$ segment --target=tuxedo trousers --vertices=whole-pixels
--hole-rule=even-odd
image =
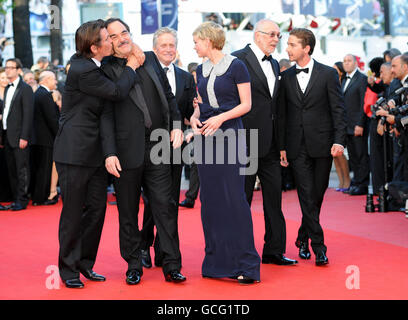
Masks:
[[[280,154],[276,147],[272,146],[266,155],[257,159],[258,163],[258,168],[255,174],[245,176],[245,191],[248,202],[251,206],[256,178],[258,175],[261,185],[261,189],[263,200],[263,204],[265,227],[264,243],[262,257],[274,254],[283,254],[286,250],[286,224],[281,207],[282,201],[282,176],[280,162]]]
[[[13,202],[20,203],[23,207],[27,206],[29,201],[28,190],[30,183],[30,147],[28,146],[24,149],[14,148],[10,145],[8,140],[6,131],[4,131],[4,144],[5,154],[9,177],[10,185],[13,197]]]
[[[191,165],[190,170],[189,189],[186,191],[185,196],[186,199],[193,202],[197,199],[199,191],[200,185],[197,164],[193,162]]]
[[[289,159],[289,165],[292,166],[295,181],[302,214],[302,221],[298,233],[297,241],[300,241],[308,243],[308,239],[311,239],[311,245],[314,253],[322,252],[326,252],[327,248],[324,243],[324,237],[323,230],[320,224],[320,213],[324,195],[329,183],[329,177],[333,159],[332,157],[312,158],[308,153],[304,141],[303,141],[296,159]]]
[[[141,249],[149,250],[150,245],[151,247],[154,241],[155,261],[160,262],[163,260],[163,253],[160,248],[160,237],[157,232],[155,238],[154,232],[154,228],[155,224],[153,216],[150,202],[148,198],[144,196],[145,205],[143,219],[143,227],[141,232],[142,240]],[[177,229],[178,231],[178,209],[179,205],[181,184],[182,166],[181,164],[170,164],[171,172],[171,200],[169,206],[169,210],[171,210],[173,215],[177,216]],[[179,242],[178,232],[177,232],[176,237],[178,246]]]
[[[173,270],[180,270],[181,266],[181,256],[179,248],[178,235],[177,212],[174,208],[172,197],[172,182],[171,169],[169,164],[153,164],[150,158],[150,151],[155,142],[151,142],[146,138],[146,143],[144,163],[140,167],[133,169],[123,169],[120,178],[115,178],[114,180],[120,224],[119,235],[121,256],[128,264],[128,270],[138,270],[142,272],[141,256],[142,242],[142,236],[138,226],[138,217],[140,197],[142,187],[145,196],[148,200],[154,224],[156,225],[157,233],[160,238],[160,247],[163,254],[163,273],[166,274]]]
[[[368,151],[368,131],[365,127],[363,136],[347,135],[347,150],[348,148],[350,166],[353,172],[352,185],[358,187],[367,187],[369,183],[369,177],[370,171]]]
[[[56,162],[56,166],[59,177],[59,181],[63,205],[59,225],[59,241],[60,245],[59,256],[59,270],[61,278],[65,281],[71,279],[79,278],[79,274],[80,270],[87,270],[93,268],[96,258],[104,222],[106,208],[107,194],[107,173],[105,167],[101,167],[95,168],[64,164]]]

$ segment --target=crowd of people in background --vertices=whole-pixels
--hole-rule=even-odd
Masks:
[[[287,51],[290,58],[277,61],[271,57],[281,37],[278,24],[265,19],[248,28],[254,31],[253,43],[229,55],[222,52],[226,37],[222,27],[214,22],[215,16],[208,16],[208,21],[194,31],[195,49],[204,64],[189,63],[187,72],[178,67],[181,63],[177,54],[177,32],[168,28],[159,29],[153,37],[153,51],[143,54],[144,65],[135,60],[140,52],[131,41],[129,27],[120,19],[92,22],[105,38],[100,46],[86,45],[88,24],[82,25],[77,32],[83,32],[81,41],[77,40],[77,52],[66,66],[67,82],[57,80],[57,65],[42,56],[31,69],[24,68],[18,58],[8,59],[0,70],[1,127],[0,148],[0,202],[12,204],[0,206],[0,210],[24,211],[31,200],[34,206],[58,204],[60,184],[64,204],[60,224],[60,273],[67,287],[80,288],[79,272],[92,281],[105,281],[104,277],[92,271],[102,229],[108,184],[114,184],[119,214],[121,255],[128,263],[127,284],[139,284],[144,268],[151,268],[150,245],[155,244],[155,266],[162,266],[166,282],[183,282],[177,225],[178,207],[193,208],[200,189],[202,215],[207,253],[203,266],[203,277],[231,277],[242,283],[260,282],[259,268],[260,262],[294,266],[298,261],[285,257],[286,229],[281,203],[281,192],[297,188],[303,216],[296,244],[301,259],[310,259],[309,242],[310,238],[318,266],[328,264],[322,229],[319,223],[320,210],[333,161],[339,180],[336,190],[353,196],[366,194],[383,195],[386,184],[395,181],[408,183],[408,138],[406,113],[392,111],[407,103],[407,92],[400,89],[408,86],[408,54],[392,48],[370,61],[368,75],[359,70],[359,56],[348,54],[330,68],[311,58],[315,43],[314,34],[306,29],[296,29],[290,32]],[[156,129],[164,129],[169,132],[173,149],[192,142],[193,133],[184,137],[182,132],[191,127],[195,134],[209,135],[219,128],[259,130],[257,172],[244,177],[237,175],[239,164],[216,168],[203,163],[184,166],[191,185],[180,203],[180,184],[183,165],[156,165],[147,156],[153,147],[149,134]],[[262,190],[265,219],[265,242],[261,260],[254,248],[250,210],[254,190]],[[87,232],[91,259],[80,261],[77,235],[83,224],[82,209],[94,212],[95,222]],[[227,254],[237,258],[237,266],[251,266],[236,273],[224,262]],[[140,195],[145,203],[143,230],[138,230],[137,217]],[[243,244],[231,251],[231,247],[217,247],[214,234],[227,241]],[[405,203],[389,196],[388,211],[401,210]],[[221,217],[235,228],[212,222]],[[182,122],[179,129],[170,124],[175,120]],[[238,146],[237,153],[247,151],[246,146]],[[88,194],[89,185],[95,186]],[[387,102],[379,105],[380,98]]]

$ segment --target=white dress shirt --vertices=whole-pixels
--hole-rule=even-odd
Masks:
[[[12,100],[15,92],[20,80],[20,77],[16,77],[18,78],[12,82],[13,85],[8,88],[5,102],[4,102],[3,119],[2,117],[3,125],[3,129],[6,130],[7,130],[7,119],[10,109]]]
[[[271,97],[273,96],[273,95],[276,79],[275,75],[273,71],[271,62],[267,60],[262,61],[262,59],[265,55],[259,48],[256,44],[252,42],[250,45],[251,50],[253,51],[266,77],[267,81],[267,82]]]
[[[91,58],[94,62],[100,69],[101,66],[101,61],[98,60],[94,58]]]
[[[346,80],[343,90],[343,92],[346,91],[346,90],[349,85],[351,81],[351,80],[355,74],[358,70],[358,68],[355,68],[353,72],[349,73],[346,74],[347,77],[350,77],[348,78],[346,78]]]
[[[296,65],[296,69],[304,69],[308,68],[308,73],[304,72],[301,72],[297,73],[296,78],[297,76],[298,83],[303,93],[305,93],[307,87],[312,73],[314,64],[314,60],[312,59],[311,58],[309,62],[306,66],[302,67],[300,67],[297,63]]]
[[[172,63],[168,66],[166,66],[160,62],[161,65],[163,69],[166,68],[168,68],[167,72],[165,72],[172,90],[173,95],[175,96],[176,94],[176,85],[175,70],[174,66]]]

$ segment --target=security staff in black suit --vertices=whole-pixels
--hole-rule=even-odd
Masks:
[[[96,274],[92,269],[95,262],[105,215],[107,192],[107,173],[103,165],[106,157],[114,158],[114,152],[108,148],[112,143],[108,140],[113,138],[108,127],[112,123],[103,121],[102,115],[107,111],[104,107],[104,100],[122,100],[126,98],[136,79],[135,68],[139,65],[133,57],[129,59],[119,80],[115,83],[108,79],[100,68],[100,63],[103,57],[111,55],[112,49],[112,42],[102,19],[85,23],[78,28],[75,36],[77,53],[71,57],[71,67],[67,76],[66,84],[63,96],[60,123],[54,146],[54,157],[59,177],[63,206],[60,219],[59,232],[60,249],[59,254],[59,270],[61,278],[68,288],[81,288],[85,285],[79,279],[81,273],[88,279],[95,281],[104,281],[106,277]],[[102,150],[102,146],[107,150],[105,155]]]
[[[32,137],[33,115],[34,110],[33,103],[33,92],[30,86],[26,84],[18,74],[19,70],[23,67],[18,59],[8,59],[6,62],[6,74],[10,82],[5,91],[3,114],[2,118],[3,130],[3,141],[5,148],[6,159],[9,172],[9,176],[14,202],[9,206],[5,206],[1,209],[10,209],[14,211],[22,210],[26,208],[29,202],[28,189],[30,182],[29,147]]]
[[[358,71],[357,64],[357,60],[354,55],[348,54],[343,58],[343,66],[346,73],[346,76],[342,83],[342,90],[344,97],[345,108],[346,112],[347,130],[347,147],[349,155],[350,166],[353,172],[353,178],[351,181],[351,189],[345,192],[351,195],[362,195],[367,194],[368,190],[370,168],[369,167],[368,145],[369,125],[369,120],[364,111],[364,99],[367,86],[367,76]]]
[[[33,144],[31,154],[33,159],[32,176],[34,186],[32,196],[33,205],[43,205],[55,204],[56,200],[48,200],[49,190],[50,190],[53,156],[53,147],[56,134],[57,134],[59,122],[59,110],[58,105],[53,101],[52,91],[56,89],[57,82],[55,74],[51,71],[44,71],[40,74],[39,81],[39,86],[34,95],[34,125]]]
[[[190,118],[194,112],[193,101],[196,95],[196,88],[193,76],[189,73],[176,66],[173,62],[176,58],[177,48],[177,32],[173,29],[166,27],[158,29],[153,36],[153,49],[168,79],[173,94],[175,95],[178,109],[181,116],[183,133],[187,128],[186,123]],[[149,203],[145,204],[145,208],[143,218],[142,241],[142,264],[147,268],[151,267],[150,247],[154,240],[155,258],[155,266],[162,266],[163,255],[160,249],[160,241],[158,236],[154,239],[154,223],[151,211],[151,207]],[[171,164],[172,186],[172,197],[171,206],[177,216],[178,214],[179,201],[180,197],[181,179],[183,165],[179,159],[175,159]],[[185,142],[181,147],[185,147]]]
[[[310,238],[312,248],[316,256],[316,265],[324,265],[328,263],[328,259],[326,255],[327,248],[324,242],[323,230],[319,221],[321,207],[325,192],[328,186],[333,157],[343,154],[346,137],[346,130],[344,104],[340,88],[337,71],[333,68],[323,65],[311,58],[315,44],[314,34],[309,29],[297,28],[290,32],[287,50],[290,60],[297,62],[294,66],[282,73],[282,78],[279,96],[278,112],[280,129],[281,163],[285,166],[289,163],[293,170],[302,212],[302,222],[298,232],[296,245],[299,249],[299,256],[303,259],[311,259],[308,244]]]
[[[143,272],[141,254],[141,233],[138,227],[138,216],[141,187],[149,202],[156,227],[161,240],[161,249],[163,253],[163,271],[166,281],[173,282],[182,282],[187,279],[180,273],[181,263],[181,255],[178,242],[177,213],[172,209],[171,196],[172,188],[170,158],[170,140],[174,148],[180,147],[183,141],[183,135],[180,124],[181,118],[167,78],[154,52],[146,52],[145,64],[136,70],[139,81],[135,83],[126,99],[117,103],[107,104],[110,108],[110,118],[116,129],[109,134],[114,137],[112,148],[119,161],[106,161],[106,169],[115,176],[114,183],[119,214],[119,238],[121,255],[128,264],[128,269],[126,273],[126,284],[133,285],[140,283]],[[106,21],[106,26],[113,43],[114,56],[104,61],[103,70],[112,79],[116,79],[121,76],[131,49],[129,45],[131,43],[130,30],[127,24],[119,19],[113,18]],[[153,137],[157,133],[163,133],[161,144],[161,155],[168,158],[158,162],[152,157],[157,144]],[[165,137],[170,134],[170,139]]]
[[[258,161],[258,171],[245,176],[245,189],[248,202],[251,204],[256,177],[258,174],[262,188],[265,227],[264,244],[262,256],[262,263],[271,263],[281,265],[290,265],[297,264],[296,260],[289,259],[284,256],[286,249],[286,223],[281,209],[282,195],[281,169],[278,142],[278,133],[276,124],[277,112],[277,95],[280,84],[280,68],[278,63],[271,55],[275,50],[281,36],[278,25],[271,20],[261,20],[255,25],[253,42],[241,50],[231,53],[246,64],[251,77],[251,90],[252,104],[251,111],[242,117],[244,126],[247,131],[247,144],[249,149],[258,147],[258,152],[251,161]],[[250,129],[258,129],[258,145],[252,147],[249,134]],[[251,156],[253,151],[248,151]]]

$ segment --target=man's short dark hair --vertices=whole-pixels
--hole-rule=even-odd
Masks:
[[[18,69],[22,69],[23,67],[21,60],[18,58],[10,58],[6,60],[6,63],[10,61],[13,62],[17,63],[16,64],[16,68]]]
[[[105,21],[101,19],[90,21],[81,25],[77,30],[75,34],[76,51],[78,55],[82,56],[86,58],[90,58],[94,56],[91,50],[92,45],[100,46],[101,39],[100,35],[100,31],[105,28]]]
[[[383,52],[383,54],[384,60],[386,56],[388,56],[392,59],[391,60],[395,57],[399,55],[401,55],[401,54],[400,50],[399,50],[395,48],[390,48],[392,49],[388,49]]]
[[[408,54],[406,53],[405,53],[401,55],[401,62],[404,64],[408,65]]]
[[[129,28],[128,24],[127,24],[122,20],[119,18],[111,18],[105,21],[105,28],[107,28],[111,23],[115,22],[119,22],[124,25],[128,32],[130,32],[130,28]]]
[[[314,36],[313,32],[305,28],[296,28],[291,31],[289,35],[292,35],[296,37],[301,40],[302,47],[304,48],[309,45],[310,48],[309,53],[310,57],[312,55],[316,42],[315,36]]]

